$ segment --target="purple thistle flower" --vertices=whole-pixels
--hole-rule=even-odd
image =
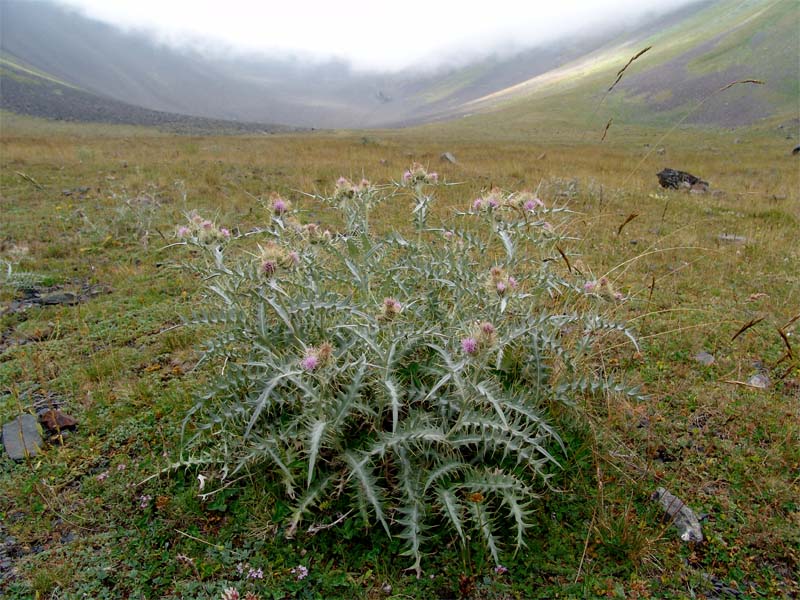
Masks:
[[[309,354],[300,361],[300,366],[305,370],[310,372],[315,370],[319,365],[319,359],[317,355],[313,354]]]
[[[599,284],[595,281],[588,281],[584,284],[583,288],[586,293],[591,293],[595,291]]]
[[[495,328],[492,323],[487,322],[483,322],[480,326],[481,331],[485,334],[487,335],[491,335],[495,333]]]
[[[287,211],[287,206],[286,202],[282,199],[278,197],[273,203],[272,207],[274,212],[279,215]]]
[[[503,281],[498,281],[496,284],[496,289],[498,294],[501,295],[506,291],[506,285]]]
[[[461,340],[461,345],[462,349],[466,354],[471,355],[477,353],[478,349],[478,342],[474,337],[469,337]]]
[[[495,574],[502,575],[508,572],[508,568],[502,565],[498,565],[496,566],[495,566],[493,570],[494,570]]]
[[[298,252],[296,251],[292,251],[288,254],[290,259],[294,265],[298,265],[300,262],[300,256]]]
[[[433,183],[437,183],[438,181],[438,173],[434,172],[428,174],[428,178],[429,182]]]
[[[220,231],[221,235],[226,238],[230,238],[231,234],[229,230],[226,228],[221,228]]]
[[[152,496],[148,495],[143,495],[139,497],[140,502],[139,505],[141,509],[146,509],[149,505],[150,501],[152,500]]]
[[[513,289],[515,289],[518,285],[518,284],[517,280],[513,277],[509,277],[508,280],[508,285]]]
[[[201,227],[205,230],[210,231],[213,227],[213,223],[210,221],[206,220],[202,222]]]
[[[189,236],[190,232],[191,232],[189,228],[185,226],[181,226],[180,228],[179,226],[177,233],[179,237],[184,238]]]
[[[491,198],[488,201],[488,206],[493,209],[497,208],[499,205],[497,201],[495,199]]]
[[[473,210],[481,210],[483,206],[483,200],[482,198],[478,198],[473,202],[472,206]]]
[[[407,182],[411,180],[412,176],[411,172],[407,170],[408,171],[405,171],[402,178],[404,182]]]
[[[277,270],[277,266],[275,262],[270,260],[266,260],[262,263],[261,268],[265,275],[270,276],[274,274]]]
[[[345,186],[349,185],[349,180],[343,176],[340,176],[337,180],[336,182],[337,186]]]

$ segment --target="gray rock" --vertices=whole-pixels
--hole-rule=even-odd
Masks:
[[[702,542],[704,538],[699,520],[693,511],[681,500],[662,487],[658,487],[652,498],[660,503],[663,509],[672,520],[679,532],[681,539],[686,542]]]
[[[765,389],[769,387],[771,383],[769,376],[764,373],[756,373],[750,377],[747,383],[751,386],[756,388]]]
[[[456,164],[456,159],[453,154],[449,152],[446,152],[442,154],[441,153],[440,160],[448,162],[452,164]]]
[[[696,361],[705,366],[709,366],[715,363],[715,357],[709,353],[704,351],[702,351],[697,353],[694,357]]]
[[[20,461],[29,456],[35,456],[39,451],[43,443],[41,429],[35,416],[28,414],[23,414],[16,419],[3,425],[3,443],[7,453],[13,460]]]
[[[732,234],[723,233],[718,236],[718,240],[722,242],[742,244],[747,242],[747,238],[740,236]]]
[[[79,299],[76,294],[69,292],[57,292],[45,295],[44,295],[37,299],[36,303],[45,306],[61,305],[62,304],[73,305],[78,303]]]

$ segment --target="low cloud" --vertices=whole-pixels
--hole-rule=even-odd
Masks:
[[[373,0],[307,1],[256,3],[249,0],[85,0],[60,0],[60,4],[73,8],[90,17],[124,28],[145,31],[168,45],[217,52],[267,55],[274,58],[293,56],[301,60],[322,62],[333,59],[350,64],[354,69],[367,71],[432,70],[443,65],[460,64],[493,55],[506,55],[524,49],[541,46],[564,37],[600,32],[605,29],[664,14],[699,0],[568,0],[522,3],[517,0],[498,0],[478,2],[471,0],[377,2]]]

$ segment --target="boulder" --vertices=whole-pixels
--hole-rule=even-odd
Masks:
[[[709,183],[687,172],[676,170],[670,168],[666,168],[657,174],[658,179],[661,187],[671,189],[702,189],[707,190]]]
[[[439,156],[442,161],[448,162],[452,164],[456,164],[456,159],[454,155],[450,152],[445,152]]]

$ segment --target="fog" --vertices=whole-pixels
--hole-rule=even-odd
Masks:
[[[62,4],[92,18],[130,30],[147,32],[164,44],[215,53],[261,55],[321,62],[332,60],[343,61],[356,70],[393,72],[405,69],[429,71],[441,66],[461,65],[492,55],[506,55],[573,35],[581,35],[667,13],[699,0],[562,0],[555,2],[500,0],[479,2],[472,0],[403,0],[399,2],[376,0],[302,1],[202,0],[58,0]]]

